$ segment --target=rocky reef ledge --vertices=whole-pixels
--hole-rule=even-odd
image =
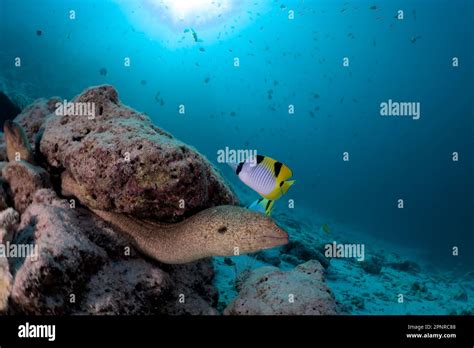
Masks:
[[[236,198],[217,172],[207,160],[195,150],[154,125],[148,117],[120,103],[116,90],[110,86],[102,86],[86,90],[71,101],[75,103],[94,103],[96,114],[94,118],[65,115],[58,116],[53,114],[47,118],[42,126],[43,131],[39,150],[52,170],[66,171],[80,186],[82,193],[77,199],[96,209],[132,214],[138,217],[153,217],[163,221],[175,221],[202,209],[221,204],[236,204]]]
[[[88,89],[73,99],[72,103],[92,103],[96,113],[93,117],[54,113],[60,98],[38,99],[13,120],[24,128],[24,137],[34,151],[34,161],[8,161],[4,137],[0,142],[0,246],[34,246],[33,254],[26,257],[0,257],[0,314],[140,314],[217,314],[218,294],[213,284],[214,270],[210,259],[179,265],[168,265],[146,258],[132,247],[129,241],[90,210],[95,209],[130,215],[136,218],[152,218],[162,222],[179,222],[205,209],[220,205],[237,205],[238,199],[219,173],[203,155],[153,124],[147,116],[122,104],[113,86],[101,86]],[[226,314],[322,314],[334,312],[333,299],[322,278],[323,269],[317,260],[283,274],[276,269],[261,269],[249,278],[237,300],[226,310]],[[303,299],[304,307],[313,308],[299,313],[300,306],[275,306],[267,301],[279,301],[277,293],[299,283],[313,287],[297,295],[297,301]],[[75,183],[74,197],[60,188],[65,176]],[[255,300],[254,282],[267,293],[265,299]]]

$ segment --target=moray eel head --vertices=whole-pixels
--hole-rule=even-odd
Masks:
[[[10,120],[5,120],[4,127],[5,139],[7,150],[7,156],[10,161],[15,161],[17,154],[21,157],[19,158],[28,162],[33,162],[33,157],[31,147],[28,140],[26,135],[22,127],[18,124]]]
[[[208,244],[210,253],[214,255],[225,256],[232,256],[241,254],[250,253],[283,245],[288,243],[288,234],[282,229],[270,218],[262,214],[250,211],[244,208],[232,206],[220,206],[212,208],[214,213],[221,218],[215,220],[211,227],[211,236],[212,242]]]
[[[9,140],[16,145],[21,145],[22,143],[23,137],[22,130],[20,126],[14,122],[10,120],[6,120],[4,124],[4,132]]]

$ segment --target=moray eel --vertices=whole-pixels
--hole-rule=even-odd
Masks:
[[[223,205],[206,209],[179,223],[162,223],[151,220],[139,219],[127,214],[117,213],[91,209],[97,216],[110,223],[127,237],[140,252],[160,262],[171,264],[182,264],[208,257],[217,256],[233,256],[268,249],[288,243],[288,234],[278,226],[270,218],[258,213],[236,206]],[[73,195],[83,189],[66,171],[62,176],[61,187],[64,195]]]
[[[161,262],[171,264],[181,264],[213,256],[233,256],[279,246],[288,243],[288,235],[269,218],[262,215],[237,206],[222,205],[204,210],[179,223],[169,224],[158,223],[150,220],[142,220],[127,215],[103,211],[93,210],[97,215],[122,231],[131,239],[136,248],[146,255]]]
[[[13,121],[7,120],[4,124],[4,133],[5,141],[6,145],[7,157],[10,162],[13,162],[17,160],[17,153],[19,156],[19,160],[23,160],[32,164],[35,164],[33,152],[27,137],[23,129],[20,125]]]

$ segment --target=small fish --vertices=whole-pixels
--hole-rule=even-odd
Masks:
[[[264,198],[260,198],[248,205],[247,208],[248,209],[253,211],[262,213],[268,216],[270,216],[271,213],[273,208],[274,202],[275,201]]]
[[[195,30],[191,28],[191,31],[195,42],[203,42],[202,40],[198,38],[198,36]]]
[[[37,30],[36,31],[36,35],[38,36],[42,36],[43,32],[43,31],[39,29]]]
[[[331,231],[328,225],[327,224],[323,224],[322,226],[321,224],[321,229],[324,233],[329,234],[330,234]]]
[[[292,171],[284,164],[266,156],[257,155],[256,158],[248,159],[237,164],[230,164],[241,181],[261,195],[261,196],[270,200],[274,200],[278,199],[288,191],[295,181],[287,181],[292,175]]]
[[[411,36],[410,42],[414,44],[417,40],[421,38],[421,36],[413,36],[412,38]]]
[[[105,68],[101,68],[99,71],[100,75],[105,76],[107,75],[107,69]]]

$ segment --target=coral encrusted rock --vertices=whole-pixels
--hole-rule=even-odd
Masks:
[[[35,245],[35,253],[25,258],[19,258],[12,260],[14,280],[10,298],[11,305],[10,312],[14,314],[84,314],[107,315],[194,314],[216,314],[213,304],[215,303],[215,290],[212,285],[214,274],[211,261],[205,260],[178,266],[164,265],[144,259],[133,248],[130,242],[124,237],[115,233],[107,223],[98,218],[88,210],[80,207],[73,208],[70,201],[58,198],[54,191],[42,188],[35,193],[32,203],[23,214],[13,242],[17,245]]]
[[[163,221],[177,221],[211,206],[237,203],[236,197],[207,159],[196,151],[153,124],[147,116],[124,105],[119,101],[117,91],[111,86],[101,86],[86,90],[72,101],[76,105],[89,105],[80,103],[91,103],[95,111],[95,117],[72,115],[67,114],[63,116],[54,114],[47,118],[43,126],[44,130],[40,144],[40,150],[49,165],[59,171],[63,170],[77,182],[78,188],[76,194],[81,202],[91,208],[116,212],[129,213],[137,217],[153,217]]]
[[[75,301],[71,301],[70,295],[77,297],[85,286],[91,274],[95,273],[106,263],[107,253],[89,240],[82,231],[83,227],[78,222],[73,211],[65,201],[55,201],[51,204],[32,203],[22,215],[21,222],[14,241],[18,245],[33,246],[37,249],[30,250],[30,255],[25,258],[16,258],[13,271],[15,275],[11,298],[17,312],[31,314],[50,314],[59,315],[69,313],[75,308]]]
[[[331,291],[325,283],[323,275],[324,269],[318,261],[311,260],[294,268],[290,271],[283,271],[274,267],[264,267],[254,270],[242,286],[237,298],[232,301],[224,311],[225,315],[327,315],[336,314],[336,305],[334,297]]]

